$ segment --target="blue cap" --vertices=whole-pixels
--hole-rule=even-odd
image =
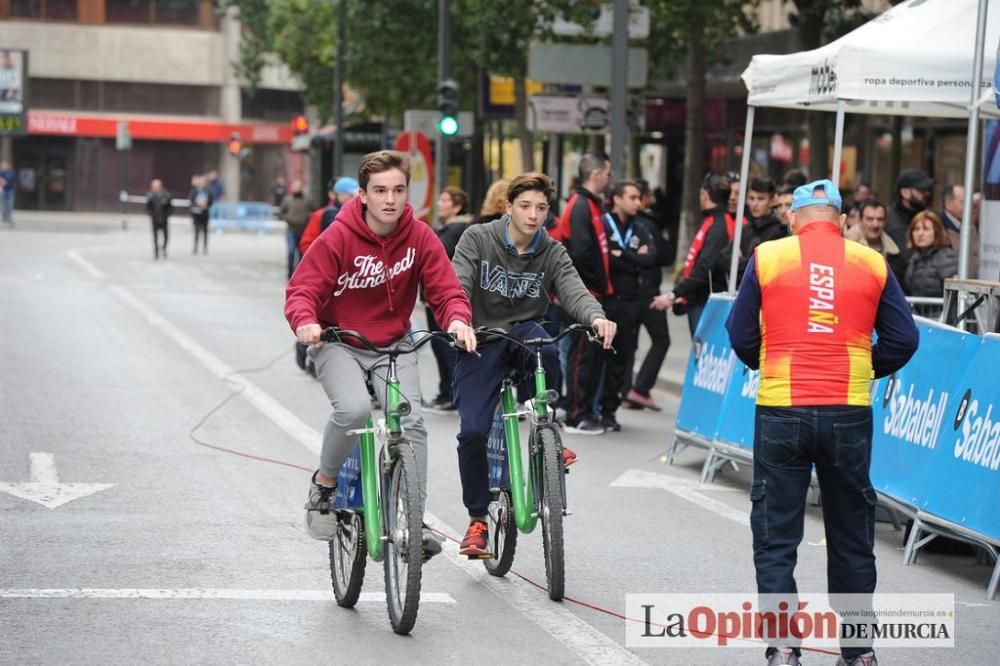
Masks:
[[[356,194],[360,186],[358,182],[355,178],[347,177],[341,177],[336,180],[333,186],[332,191],[335,193],[352,194]]]
[[[834,206],[838,211],[842,209],[842,197],[836,185],[827,178],[802,185],[794,190],[791,210],[793,211],[812,205]]]

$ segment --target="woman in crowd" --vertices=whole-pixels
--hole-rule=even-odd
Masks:
[[[474,224],[478,224],[490,222],[503,216],[506,211],[507,193],[510,183],[508,179],[498,179],[490,185],[484,198],[479,217],[475,219]]]
[[[958,257],[956,251],[951,247],[949,237],[939,217],[933,212],[925,210],[915,215],[910,223],[907,234],[907,245],[912,250],[905,274],[905,289],[908,296],[943,297],[945,279],[955,276],[958,271]],[[915,313],[927,317],[938,317],[941,312],[941,305],[918,305],[913,308]]]

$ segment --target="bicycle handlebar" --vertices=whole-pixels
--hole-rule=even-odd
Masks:
[[[569,326],[555,336],[546,338],[541,337],[525,339],[516,338],[502,328],[477,328],[475,332],[478,338],[482,340],[481,336],[490,336],[507,340],[520,345],[527,349],[556,343],[568,335],[575,333],[585,333],[592,342],[601,341],[593,327],[577,323]]]
[[[408,336],[417,333],[427,334],[414,343],[404,339],[388,347],[379,347],[370,342],[364,335],[356,331],[343,329],[332,326],[325,329],[321,334],[321,341],[328,343],[344,343],[344,338],[350,338],[358,341],[362,347],[375,353],[393,356],[414,353],[431,340],[435,338],[443,339],[453,346],[455,345],[455,339],[452,334],[442,331],[432,331],[420,330],[411,332]]]

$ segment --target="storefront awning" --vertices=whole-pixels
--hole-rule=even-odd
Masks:
[[[115,138],[119,121],[128,121],[130,134],[134,140],[155,140],[221,143],[228,142],[234,132],[239,133],[242,141],[249,144],[290,144],[293,131],[287,123],[225,123],[219,120],[171,119],[131,116],[89,115],[70,112],[30,110],[28,114],[28,135],[38,135]]]

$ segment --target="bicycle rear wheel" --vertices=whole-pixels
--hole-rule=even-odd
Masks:
[[[339,606],[351,609],[357,603],[363,583],[367,559],[364,525],[360,513],[350,512],[338,517],[337,533],[329,543],[331,577],[336,600]]]
[[[503,576],[510,570],[515,554],[517,538],[517,529],[514,519],[512,501],[509,490],[501,489],[496,493],[487,510],[488,544],[493,557],[482,561],[489,574],[499,577]]]
[[[388,538],[385,544],[384,565],[386,594],[389,617],[394,632],[403,635],[408,634],[414,626],[418,612],[421,582],[422,548],[422,506],[414,452],[408,443],[404,442],[399,444],[388,475],[383,481],[385,489],[383,494],[386,516],[385,531]]]
[[[562,476],[564,472],[561,441],[557,432],[551,427],[544,426],[537,429],[536,435],[539,439],[541,462],[541,520],[547,584],[550,600],[561,601],[564,594],[564,564],[563,511],[565,506],[562,487]]]

